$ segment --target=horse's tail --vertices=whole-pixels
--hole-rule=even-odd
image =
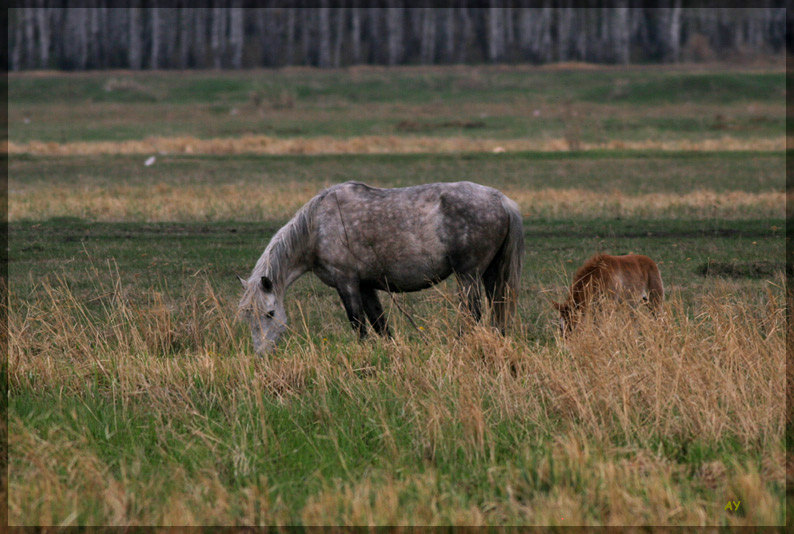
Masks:
[[[519,208],[515,202],[505,196],[502,199],[502,204],[508,216],[508,232],[500,248],[484,274],[486,289],[494,288],[490,299],[493,307],[494,322],[504,334],[509,319],[514,315],[520,287],[520,280],[524,247],[524,242],[522,218]]]

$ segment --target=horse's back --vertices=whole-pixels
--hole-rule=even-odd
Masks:
[[[351,195],[375,202],[388,202],[393,204],[403,199],[407,200],[426,199],[440,199],[455,200],[464,203],[480,204],[484,200],[495,202],[507,197],[496,189],[469,181],[431,183],[397,188],[380,188],[357,181],[348,181],[330,187],[323,192],[324,195],[334,192]]]
[[[360,278],[381,287],[387,279],[393,287],[405,290],[421,289],[453,272],[472,271],[481,274],[486,269],[507,235],[509,216],[504,207],[504,195],[495,189],[469,182],[437,183],[390,189],[377,188],[358,182],[346,182],[324,190],[322,202],[316,213],[318,233],[317,249],[319,268],[339,273],[355,271]],[[324,276],[321,271],[320,277],[329,284],[331,275]]]
[[[513,203],[498,190],[471,182],[432,183],[401,188],[379,188],[355,181],[350,181],[330,187],[322,193],[328,214],[341,213],[345,219],[353,224],[366,221],[372,228],[400,223],[400,228],[393,228],[398,233],[417,232],[417,224],[424,224],[430,218],[446,219],[446,224],[483,228],[505,221],[505,203]]]

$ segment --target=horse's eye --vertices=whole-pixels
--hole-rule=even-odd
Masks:
[[[274,317],[275,311],[276,310],[271,310],[266,313],[266,317],[269,319],[271,319]]]

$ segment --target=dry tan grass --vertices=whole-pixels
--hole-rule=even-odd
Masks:
[[[326,136],[306,138],[281,138],[262,135],[245,135],[233,138],[200,139],[192,137],[154,137],[141,140],[113,142],[68,142],[64,143],[33,141],[28,143],[6,142],[2,149],[9,154],[56,155],[141,154],[346,154],[452,153],[459,152],[542,151],[546,152],[567,151],[573,148],[567,138],[543,139],[481,139],[462,137],[363,136],[343,138]],[[785,150],[785,138],[743,139],[727,136],[698,141],[682,140],[657,141],[652,139],[632,141],[615,140],[599,143],[577,142],[576,150],[599,150],[603,149],[685,151],[741,150],[770,151]]]
[[[65,216],[73,216],[98,221],[181,221],[286,219],[317,193],[317,188],[294,182],[277,184],[177,185],[162,183],[151,186],[115,185],[109,187],[60,185],[54,184],[45,188],[15,185],[9,195],[9,221]],[[660,193],[629,195],[617,191],[605,193],[582,189],[545,189],[535,190],[504,188],[505,193],[518,202],[524,216],[579,216],[598,217],[637,216],[650,217],[671,215],[704,218],[784,217],[786,202],[785,192],[767,192],[753,193],[740,191],[720,192],[709,190],[697,190],[682,194]]]
[[[493,524],[511,520],[529,524],[642,524],[741,525],[776,524],[783,505],[770,488],[785,483],[784,461],[786,333],[785,302],[774,292],[753,300],[739,298],[730,283],[718,284],[689,311],[673,294],[660,321],[640,312],[617,310],[611,319],[586,323],[568,343],[540,344],[497,335],[487,327],[475,327],[458,337],[454,310],[438,313],[428,321],[422,343],[398,332],[394,342],[375,341],[388,358],[363,374],[371,344],[327,346],[304,339],[299,319],[281,356],[263,360],[251,354],[249,341],[234,330],[231,302],[220,300],[210,285],[199,285],[179,304],[153,292],[131,300],[120,281],[98,289],[103,311],[92,312],[61,282],[44,282],[36,296],[24,301],[12,294],[9,316],[9,392],[60,390],[62,395],[79,395],[99,380],[113,403],[142,402],[165,422],[181,417],[213,451],[221,445],[198,424],[198,399],[222,398],[226,416],[234,420],[237,403],[261,406],[265,395],[287,403],[300,401],[309,376],[315,400],[334,387],[349,399],[368,399],[366,416],[380,420],[384,441],[383,462],[397,461],[401,452],[388,437],[393,431],[372,388],[388,388],[413,430],[413,446],[428,462],[426,470],[395,478],[385,469],[374,469],[353,483],[327,479],[325,489],[311,496],[299,515],[305,522],[316,524]],[[143,483],[123,458],[120,476],[94,454],[78,430],[35,435],[19,417],[10,418],[9,512],[12,525],[44,519],[55,524],[73,522],[78,510],[107,524],[209,524],[239,521],[251,524],[287,522],[288,512],[268,495],[269,482],[263,479],[237,490],[225,486],[211,469],[190,476],[176,464]],[[498,425],[503,421],[545,427],[560,438],[528,477],[510,462],[494,465],[487,483],[506,492],[505,498],[461,506],[453,488],[440,483],[433,461],[462,451],[472,462],[493,458]],[[705,463],[693,475],[653,446],[661,435],[679,443],[736,440],[749,450],[766,451],[764,465]],[[726,515],[722,509],[727,499],[742,500],[746,515]],[[335,415],[322,402],[313,408],[322,425],[331,424]],[[233,467],[244,477],[252,474],[243,449]],[[682,484],[700,485],[710,492],[708,497],[693,496]],[[265,428],[262,443],[278,442]],[[613,443],[624,440],[635,445],[623,450]],[[179,357],[163,357],[164,350],[177,351]],[[166,499],[157,489],[168,482]]]

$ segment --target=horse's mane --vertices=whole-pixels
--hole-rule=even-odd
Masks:
[[[314,197],[298,210],[291,220],[278,230],[271,240],[258,260],[248,280],[248,286],[239,304],[240,309],[249,307],[258,285],[252,282],[266,276],[271,280],[276,291],[283,289],[287,273],[285,268],[293,253],[301,251],[309,241],[313,232],[314,214],[319,203],[327,194],[327,189]]]

